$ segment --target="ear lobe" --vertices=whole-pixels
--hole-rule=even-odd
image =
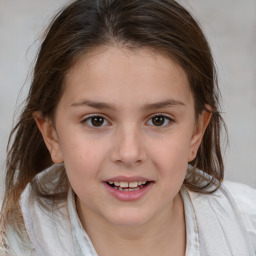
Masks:
[[[191,140],[189,154],[188,158],[188,162],[190,162],[194,160],[197,154],[198,149],[200,145],[204,135],[204,133],[211,119],[212,114],[210,112],[204,111],[199,115]],[[209,109],[208,106],[207,109]]]
[[[48,149],[51,156],[53,162],[56,163],[62,163],[63,161],[62,153],[61,152],[57,135],[56,129],[55,129],[51,119],[42,117],[42,116],[41,112],[34,112],[33,115],[35,121],[41,133],[44,140],[45,144]]]

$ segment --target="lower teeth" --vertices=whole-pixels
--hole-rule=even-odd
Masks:
[[[128,191],[126,192],[131,191],[136,191],[140,189],[140,187],[132,188],[128,188],[114,187],[116,189],[120,191]]]

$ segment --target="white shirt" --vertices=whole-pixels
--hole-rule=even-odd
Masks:
[[[185,213],[187,241],[186,246],[186,256],[256,256],[256,190],[244,185],[226,182],[213,194],[207,195],[189,191],[183,186],[180,192],[183,198]],[[41,207],[29,184],[22,194],[20,202],[25,224],[33,249],[29,248],[22,248],[16,238],[12,231],[8,232],[9,243],[12,250],[11,254],[6,255],[18,256],[22,255],[51,256],[98,256],[98,255],[89,237],[83,228],[77,215],[75,203],[74,194],[71,188],[69,189],[67,202],[62,203],[54,213],[48,211]],[[48,172],[54,172],[59,165],[54,165],[38,175],[38,179]],[[235,197],[236,204],[230,195],[230,191]]]

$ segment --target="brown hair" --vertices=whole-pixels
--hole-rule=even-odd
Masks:
[[[97,46],[118,44],[125,47],[134,48],[146,47],[168,55],[183,67],[187,74],[190,83],[190,87],[194,97],[195,109],[197,117],[203,110],[211,111],[212,117],[194,161],[190,163],[194,168],[198,168],[213,177],[205,183],[200,179],[194,179],[195,171],[183,182],[191,190],[207,194],[208,188],[212,186],[215,179],[222,181],[224,169],[220,144],[220,130],[223,121],[219,112],[219,92],[214,64],[209,46],[198,24],[189,13],[174,0],[77,0],[59,12],[50,25],[40,49],[34,69],[32,84],[22,113],[16,125],[10,135],[6,168],[7,172],[5,183],[6,188],[4,201],[2,209],[2,217],[6,223],[10,219],[15,222],[14,212],[20,212],[18,201],[22,192],[28,183],[32,182],[34,176],[52,164],[52,160],[34,120],[32,115],[36,111],[41,111],[43,117],[53,118],[56,107],[62,95],[64,78],[66,73],[74,64],[79,57]],[[65,192],[58,194],[54,193],[50,194],[35,183],[33,187],[39,197],[45,197],[61,201],[66,196]],[[67,185],[67,178],[64,171],[59,183]],[[211,110],[206,109],[206,105],[210,106]]]

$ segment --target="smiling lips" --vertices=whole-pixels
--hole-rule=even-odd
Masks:
[[[117,181],[108,181],[107,183],[112,187],[120,191],[136,191],[143,188],[147,181],[134,181],[130,182],[122,181],[121,182]]]
[[[105,186],[110,193],[111,194],[116,198],[122,201],[130,201],[137,200],[144,196],[150,189],[152,186],[154,182],[141,177],[130,177],[132,178],[124,177],[117,177],[110,180],[108,180],[104,182]]]

